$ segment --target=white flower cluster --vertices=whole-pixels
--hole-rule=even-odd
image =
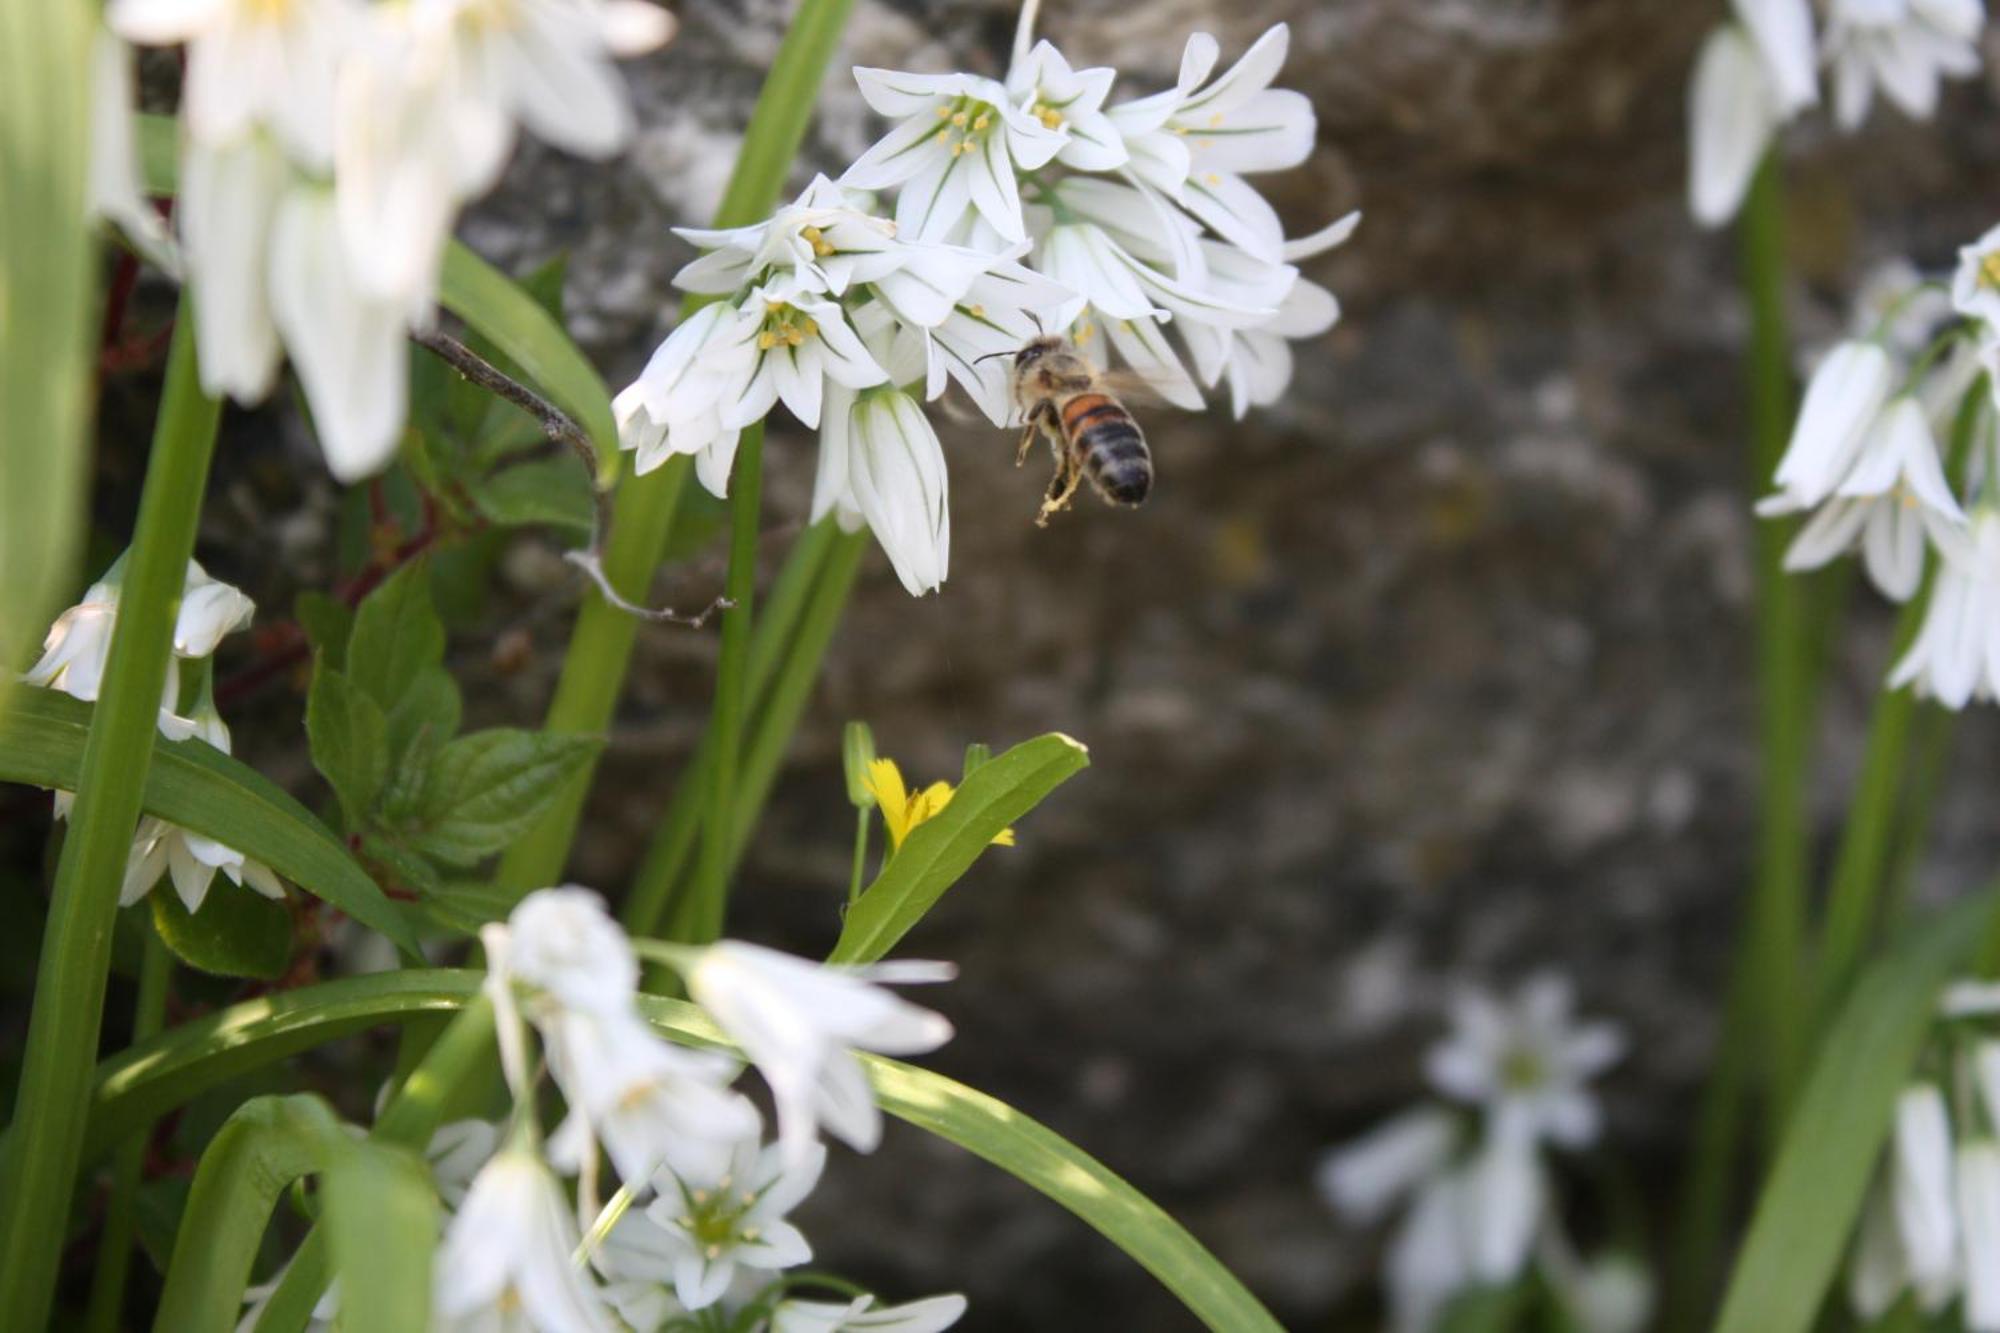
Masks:
[[[633,130],[633,113],[611,58],[653,50],[672,33],[671,16],[644,0],[416,0],[393,4],[346,0],[111,0],[105,21],[126,42],[186,46],[176,227],[184,273],[193,288],[201,379],[206,391],[254,404],[273,388],[282,350],[290,352],[333,474],[349,481],[383,467],[401,437],[407,406],[407,332],[432,324],[441,260],[459,207],[495,185],[521,125],[558,147],[596,158],[619,151]],[[157,250],[151,213],[138,197],[129,116],[131,53],[100,42],[92,205]]]
[[[232,586],[210,577],[197,562],[189,561],[158,716],[159,733],[173,740],[200,739],[227,755],[232,739],[214,704],[209,659],[227,634],[248,627],[256,608],[249,598]],[[218,869],[230,880],[276,900],[285,896],[281,883],[269,868],[218,842],[148,814],[139,822],[121,889],[121,907],[141,900],[164,876],[169,878],[189,912],[200,909]],[[41,659],[20,678],[26,684],[57,690],[89,703],[97,700],[109,655],[122,584],[122,556],[100,581],[88,587],[81,602],[63,612],[48,631]],[[186,714],[180,713],[183,662],[194,663],[200,672],[195,701]],[[66,818],[75,798],[70,792],[55,792],[56,817]]]
[[[1909,117],[1928,120],[1936,109],[1943,79],[1974,76],[1981,66],[1977,45],[1986,19],[1982,0],[1822,0],[1823,21],[1816,38],[1813,0],[1732,0],[1733,16],[1711,32],[1698,57],[1690,92],[1690,208],[1702,225],[1717,226],[1733,217],[1770,142],[1786,123],[1819,100],[1818,68],[1830,68],[1835,119],[1842,130],[1853,131],[1865,121],[1877,89]]]
[[[813,1190],[826,1160],[820,1127],[866,1152],[880,1138],[879,1114],[853,1049],[910,1054],[936,1049],[952,1034],[944,1018],[896,998],[869,978],[941,980],[950,971],[927,963],[859,970],[825,967],[739,941],[671,951],[691,996],[761,1071],[779,1108],[780,1140],[766,1146],[759,1111],[733,1084],[741,1066],[727,1055],[678,1047],[655,1035],[636,1008],[639,966],[631,944],[592,892],[564,887],[530,894],[504,923],[483,930],[504,1070],[516,1099],[516,1130],[472,1179],[447,1226],[437,1266],[436,1327],[443,1330],[524,1326],[549,1333],[607,1333],[616,1326],[652,1333],[698,1312],[728,1316],[730,1328],[791,1333],[869,1328],[931,1333],[953,1324],[966,1308],[959,1295],[879,1308],[866,1296],[831,1303],[799,1299],[779,1274],[811,1259],[811,1245],[785,1216]],[[535,1088],[526,1035],[531,1025],[568,1111],[544,1146],[534,1120]],[[597,1204],[600,1148],[622,1183],[621,1195],[600,1215]],[[577,1177],[575,1210],[561,1177]]]
[[[943,583],[949,560],[948,492],[943,452],[921,405],[957,382],[997,427],[1019,424],[1004,359],[1037,334],[1067,333],[1087,348],[1099,330],[1125,362],[1169,402],[1200,409],[1203,387],[1227,386],[1236,416],[1280,397],[1293,373],[1288,340],[1323,334],[1340,315],[1332,293],[1301,277],[1294,263],[1341,243],[1354,229],[1354,214],[1310,237],[1287,241],[1275,212],[1244,176],[1297,166],[1311,152],[1316,120],[1303,95],[1270,87],[1287,52],[1289,29],[1274,26],[1232,68],[1213,78],[1219,47],[1206,33],[1190,38],[1174,89],[1107,107],[1116,71],[1074,68],[1048,41],[1031,44],[1033,5],[1026,7],[1007,78],[855,69],[862,96],[894,126],[836,180],[821,178],[767,222],[735,230],[679,232],[706,252],[674,279],[684,291],[718,298],[677,327],[615,404],[622,440],[643,473],[675,454],[692,455],[705,486],[725,493],[738,433],[779,403],[822,436],[812,518],[833,514],[849,532],[870,526],[908,590],[920,596]],[[896,191],[893,220],[876,214],[875,192]]]
[[[1960,1327],[1971,1333],[2000,1333],[2000,1042],[1982,1029],[2000,1010],[2000,998],[1991,984],[1961,983],[1947,989],[1939,1008],[1942,1020],[1968,1028],[1939,1068],[1937,1078],[1913,1082],[1898,1097],[1892,1136],[1853,1244],[1849,1273],[1849,1299],[1864,1322],[1879,1319],[1907,1289],[1927,1316],[1939,1313],[1956,1298],[1962,1298]]]
[[[1891,689],[1908,685],[1956,710],[1972,700],[2000,697],[2000,510],[1986,485],[1968,485],[1962,499],[1947,475],[1939,439],[1948,436],[1979,376],[2000,368],[2000,228],[1965,249],[1949,291],[1900,260],[1884,267],[1864,284],[1851,336],[1824,355],[1810,379],[1790,441],[1774,475],[1775,492],[1757,505],[1762,516],[1811,513],[1784,556],[1787,570],[1810,570],[1857,549],[1874,586],[1895,602],[1909,601],[1922,585],[1927,553],[1936,553],[1936,574],[1918,636],[1887,676]],[[1974,482],[1993,469],[1988,449],[1974,449],[1966,469]],[[1990,438],[1991,413],[1982,395],[1972,427],[1974,441]]]
[[[1408,1208],[1387,1252],[1384,1275],[1395,1333],[1428,1333],[1456,1296],[1473,1287],[1510,1283],[1533,1261],[1568,1305],[1575,1324],[1589,1333],[1637,1333],[1652,1307],[1650,1281],[1633,1260],[1611,1254],[1586,1264],[1576,1256],[1550,1198],[1551,1183],[1541,1155],[1543,1143],[1570,1150],[1588,1147],[1600,1136],[1600,1111],[1586,1084],[1623,1055],[1624,1037],[1609,1023],[1575,1021],[1571,988],[1563,978],[1544,973],[1526,982],[1509,1002],[1475,991],[1462,992],[1453,1005],[1451,1034],[1430,1050],[1426,1065],[1431,1084],[1449,1100],[1475,1109],[1476,1119],[1434,1103],[1415,1107],[1324,1158],[1316,1180],[1327,1201],[1343,1216],[1362,1225],[1377,1222],[1407,1198]]]

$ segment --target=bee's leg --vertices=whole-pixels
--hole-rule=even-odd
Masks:
[[[1045,527],[1050,515],[1068,508],[1082,480],[1084,472],[1079,459],[1066,450],[1058,453],[1058,468],[1052,479],[1036,522],[1038,527]]]
[[[1031,446],[1039,428],[1038,419],[1030,418],[1024,429],[1017,446],[1016,467],[1021,467],[1024,463]]]

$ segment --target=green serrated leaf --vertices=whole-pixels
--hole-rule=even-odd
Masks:
[[[290,961],[293,939],[292,913],[284,904],[230,883],[219,872],[199,911],[191,914],[168,884],[159,885],[148,895],[154,927],[169,950],[187,965],[215,975],[271,981],[283,975]]]
[[[829,962],[850,964],[867,963],[881,959],[932,907],[987,849],[994,837],[1032,810],[1048,793],[1088,764],[1086,748],[1067,736],[1053,733],[1022,743],[976,767],[940,813],[914,828],[877,879],[851,907]]]
[[[458,732],[462,716],[462,699],[458,686],[448,671],[438,665],[421,669],[388,717],[388,745],[396,767],[427,767],[432,756]]]
[[[427,856],[447,864],[467,867],[502,850],[540,815],[568,779],[590,761],[603,743],[592,738],[500,728],[472,733],[446,744],[434,761],[414,826],[410,830],[410,844]]]
[[[144,811],[221,842],[270,867],[279,876],[394,940],[407,953],[416,953],[417,941],[400,910],[361,869],[338,838],[295,800],[251,768],[202,742],[157,741],[143,796]],[[0,719],[0,780],[72,791],[76,788],[93,707],[52,690],[16,690]]]
[[[1907,931],[1863,974],[1821,1044],[1760,1197],[1719,1317],[1715,1333],[1808,1333],[1832,1285],[1893,1119],[1896,1096],[1909,1079],[1933,1023],[1937,992],[1992,931],[2000,890],[1988,890]]]
[[[366,827],[372,807],[389,774],[390,754],[386,720],[380,705],[342,673],[329,667],[325,656],[316,657],[306,710],[306,728],[313,765],[334,788],[347,829],[356,832]]]
[[[385,714],[392,713],[423,672],[442,664],[445,634],[430,597],[428,561],[419,558],[402,567],[359,603],[348,648],[347,673],[355,685],[375,700]]]
[[[334,599],[316,591],[307,591],[299,594],[294,605],[294,615],[304,631],[313,650],[329,661],[338,663],[346,661],[347,647],[354,620],[354,611]]]
[[[492,522],[505,526],[543,525],[561,528],[580,535],[588,535],[594,522],[594,502],[589,490],[589,479],[575,460],[566,456],[510,466],[472,485],[471,495],[480,512]]]
[[[363,836],[360,851],[363,858],[378,868],[380,873],[395,887],[415,893],[425,900],[436,893],[440,883],[438,872],[427,860],[383,835],[371,833]]]
[[[484,880],[453,880],[444,882],[424,897],[417,908],[417,914],[426,923],[453,933],[475,937],[481,927],[491,922],[504,920],[518,903],[519,896]]]

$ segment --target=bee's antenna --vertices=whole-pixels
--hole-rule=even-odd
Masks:
[[[1040,319],[1038,313],[1032,310],[1024,311],[1035,325],[1038,334],[1046,335],[1047,330]]]
[[[985,361],[1002,357],[1010,357],[1018,354],[1008,349],[974,358],[973,364],[979,364]]]

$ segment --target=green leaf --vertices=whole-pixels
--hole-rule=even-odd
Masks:
[[[339,601],[315,591],[304,591],[295,599],[294,614],[314,651],[332,662],[344,664],[355,613]]]
[[[592,759],[603,743],[593,738],[500,728],[471,733],[445,745],[432,765],[410,841],[421,853],[452,865],[469,866],[503,849],[538,817],[566,781]]]
[[[888,1113],[948,1140],[1007,1171],[1070,1210],[1142,1264],[1210,1328],[1235,1333],[1275,1333],[1279,1327],[1264,1308],[1193,1236],[1109,1169],[1017,1109],[947,1078],[881,1057],[863,1055],[861,1059],[880,1104]],[[230,1077],[362,1029],[458,1008],[478,996],[484,975],[471,971],[413,969],[337,981],[258,998],[174,1029],[101,1063],[86,1138],[86,1161],[101,1155],[141,1125]],[[643,994],[638,1002],[646,1019],[670,1039],[694,1046],[722,1046],[721,1036],[696,1006]]]
[[[849,964],[873,962],[883,957],[935,904],[989,846],[993,838],[1033,809],[1050,791],[1088,764],[1086,748],[1065,735],[1052,733],[1021,744],[978,766],[957,790],[944,810],[913,830],[874,883],[861,896],[850,911],[829,961]]]
[[[617,466],[618,440],[608,391],[601,377],[556,320],[523,289],[456,240],[447,249],[442,271],[440,296],[443,304],[510,358],[558,406],[575,419],[596,446],[601,474]]]
[[[1986,891],[1905,932],[1860,979],[1822,1042],[1761,1194],[1716,1327],[1717,1333],[1807,1333],[1836,1275],[1893,1119],[1896,1097],[1909,1078],[1934,1022],[1936,994],[1992,929],[2000,891]]]
[[[362,858],[381,872],[390,885],[426,898],[436,893],[440,884],[438,872],[425,858],[399,845],[384,835],[372,833],[363,835],[360,848]]]
[[[353,683],[375,700],[385,714],[392,714],[423,673],[442,664],[445,634],[430,597],[428,561],[419,559],[404,566],[360,602],[348,648],[346,670]]]
[[[439,1232],[438,1207],[428,1168],[413,1152],[373,1146],[342,1152],[332,1160],[322,1180],[322,1220],[334,1272],[343,1276],[340,1288],[342,1326],[359,1330],[423,1329],[431,1324],[433,1256]]]
[[[568,455],[510,466],[477,483],[470,492],[477,508],[489,521],[505,526],[548,525],[586,536],[592,528],[595,512],[588,479],[578,463]]]
[[[284,974],[292,953],[293,917],[286,905],[232,884],[218,873],[200,911],[190,914],[171,887],[162,883],[149,895],[153,924],[168,949],[189,966],[217,975],[273,981]]]
[[[168,742],[157,741],[143,796],[144,810],[232,847],[269,866],[281,877],[385,935],[412,955],[417,942],[400,910],[357,865],[340,841],[305,809],[259,773],[202,742]],[[24,689],[15,694],[0,721],[0,780],[74,791],[93,707],[54,691]]]
[[[458,685],[442,666],[429,666],[419,671],[388,717],[388,745],[397,767],[425,768],[439,749],[457,734],[462,719],[462,701]]]
[[[486,880],[456,880],[443,882],[425,896],[417,909],[423,920],[444,930],[474,937],[483,925],[505,919],[519,900],[519,896]]]
[[[386,718],[376,701],[352,683],[346,675],[329,667],[324,655],[316,657],[306,708],[306,728],[313,765],[334,788],[347,829],[358,832],[367,826],[369,813],[389,774],[389,748]]]

